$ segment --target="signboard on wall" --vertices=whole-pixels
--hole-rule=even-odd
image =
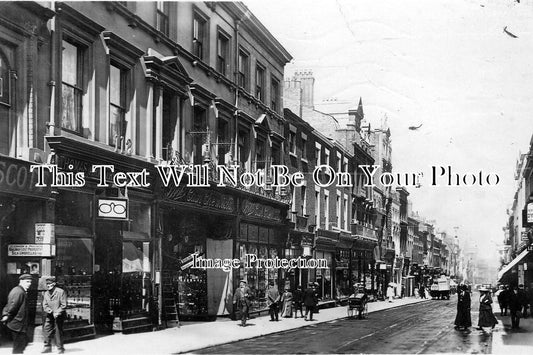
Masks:
[[[35,226],[35,243],[38,244],[55,244],[55,225],[52,223],[36,223]]]
[[[119,220],[126,220],[128,217],[128,199],[114,199],[99,199],[97,206],[97,217],[99,218]]]
[[[50,244],[8,244],[8,256],[17,257],[50,257],[55,256],[55,247]]]

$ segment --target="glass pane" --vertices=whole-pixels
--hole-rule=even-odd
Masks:
[[[78,70],[77,62],[78,56],[78,48],[75,46],[63,40],[62,65],[62,81],[74,86],[78,84],[77,80]]]
[[[122,106],[121,97],[121,70],[114,66],[110,66],[110,102],[117,106]]]
[[[109,144],[114,146],[115,142],[115,136],[116,136],[120,137],[121,135],[120,129],[121,117],[121,109],[115,106],[110,106],[110,123]]]
[[[70,130],[74,131],[78,131],[78,121],[79,103],[80,101],[76,94],[75,89],[66,85],[62,85],[62,99],[63,104],[62,111],[61,127]]]

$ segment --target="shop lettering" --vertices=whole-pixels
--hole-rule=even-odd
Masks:
[[[39,186],[35,183],[38,179],[38,174],[32,173],[31,165],[29,167],[19,163],[4,161],[0,161],[0,190],[6,190],[10,191],[17,190],[21,192],[46,193],[42,188],[35,188]],[[44,175],[42,179],[45,179]]]

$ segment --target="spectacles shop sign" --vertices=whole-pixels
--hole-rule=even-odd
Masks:
[[[50,257],[55,256],[55,246],[50,244],[8,244],[8,256],[17,257]]]

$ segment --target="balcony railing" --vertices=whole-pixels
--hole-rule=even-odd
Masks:
[[[375,230],[359,224],[352,224],[352,234],[355,235],[362,236],[366,238],[375,239],[377,240],[377,236]]]

